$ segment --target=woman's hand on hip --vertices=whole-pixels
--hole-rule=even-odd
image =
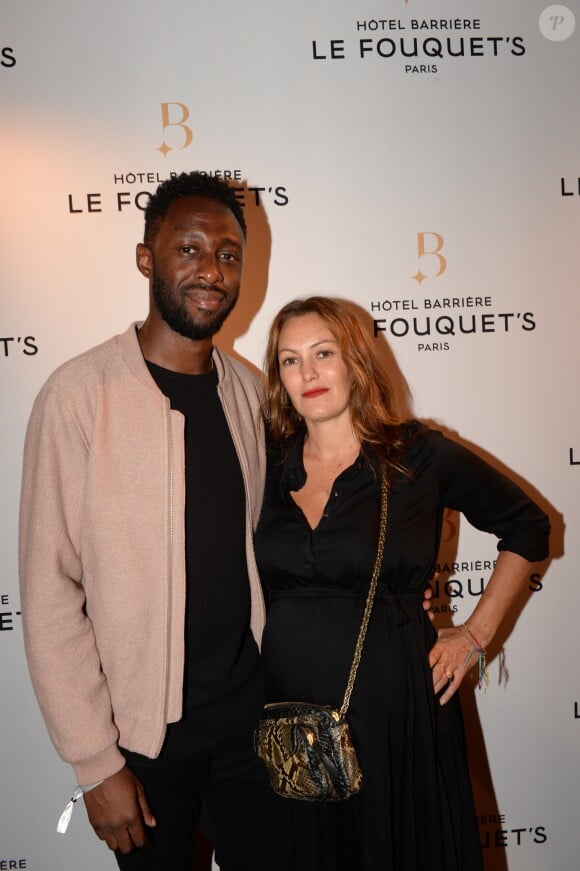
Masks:
[[[466,674],[478,663],[478,652],[462,627],[439,629],[437,641],[429,653],[428,660],[432,672],[434,692],[438,693],[444,690],[440,698],[440,705],[448,702],[457,691]]]

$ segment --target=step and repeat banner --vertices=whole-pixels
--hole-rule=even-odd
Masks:
[[[578,677],[580,420],[577,386],[579,377],[580,121],[576,99],[580,70],[580,8],[576,0],[557,6],[534,0],[334,0],[185,2],[54,0],[4,0],[0,14],[0,81],[2,108],[0,213],[2,441],[0,504],[0,869],[100,871],[115,865],[79,808],[65,837],[55,832],[57,818],[75,786],[72,770],[60,760],[49,742],[30,685],[23,652],[16,549],[22,442],[31,405],[39,388],[56,365],[146,316],[148,288],[134,265],[147,197],[169,174],[196,169],[231,180],[245,206],[250,239],[241,301],[216,342],[258,370],[268,328],[277,308],[295,296],[317,293],[349,300],[374,334],[391,371],[401,412],[433,422],[476,450],[520,483],[549,512],[553,527],[552,560],[533,569],[517,614],[511,614],[491,655],[491,686],[485,695],[468,686],[463,692],[473,779],[486,871],[577,871],[580,696]],[[449,514],[434,586],[437,621],[443,626],[466,619],[483,591],[496,557],[495,542]]]

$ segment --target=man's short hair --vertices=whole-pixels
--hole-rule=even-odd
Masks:
[[[181,198],[192,196],[203,197],[221,202],[230,209],[240,226],[245,240],[247,232],[243,209],[232,188],[224,180],[196,171],[175,175],[162,182],[151,197],[145,210],[144,244],[150,245],[157,231],[159,225],[167,213],[172,203]]]

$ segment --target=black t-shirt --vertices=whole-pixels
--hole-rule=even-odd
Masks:
[[[245,547],[245,490],[240,466],[217,389],[217,374],[213,368],[208,374],[190,375],[170,371],[148,362],[149,371],[160,389],[169,399],[172,408],[185,416],[185,463],[186,497],[185,525],[187,582],[185,630],[186,658],[184,681],[184,715],[181,722],[169,727],[164,753],[170,751],[172,743],[187,742],[189,752],[203,752],[253,729],[262,703],[262,682],[258,649],[250,629],[250,594]]]

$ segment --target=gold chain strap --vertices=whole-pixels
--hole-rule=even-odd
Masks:
[[[344,698],[339,714],[341,719],[345,716],[349,706],[352,691],[361,657],[364,642],[373,605],[379,575],[382,563],[387,527],[388,501],[388,488],[386,474],[383,468],[381,480],[381,507],[380,526],[376,557],[372,576],[361,625],[355,648],[353,660],[350,671]]]

